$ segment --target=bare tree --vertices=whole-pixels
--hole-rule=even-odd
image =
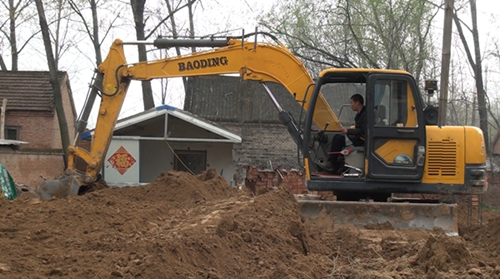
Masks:
[[[6,1],[2,1],[0,2],[8,13],[8,19],[0,23],[0,31],[8,40],[10,44],[11,54],[11,67],[12,71],[18,71],[18,64],[19,56],[20,52],[24,49],[31,39],[37,35],[40,31],[33,32],[24,42],[20,47],[18,46],[17,29],[18,26],[23,23],[30,20],[31,15],[27,15],[23,17],[24,12],[30,10],[26,8],[28,8],[32,2],[32,0],[19,0],[15,3],[14,0],[10,0]],[[3,70],[7,70],[4,63],[3,58],[0,57],[0,65]],[[6,28],[7,24],[9,27],[7,32]]]
[[[54,51],[55,49],[54,57],[56,69],[60,68],[59,67],[59,61],[65,51],[71,44],[67,44],[66,39],[69,30],[68,26],[69,20],[69,15],[65,13],[68,11],[65,8],[66,0],[57,0],[55,3],[56,7],[55,8],[56,13],[55,24],[55,31],[48,33],[52,35],[52,40],[54,43]],[[62,28],[61,24],[66,23],[66,28]]]
[[[130,0],[131,5],[134,19],[137,40],[145,40],[145,30],[144,9],[146,0]],[[152,91],[151,82],[149,81],[142,81],[143,101],[144,105],[144,109],[147,110],[154,107],[154,103]],[[146,46],[142,44],[138,44],[139,61],[148,61],[147,57]]]
[[[477,93],[477,100],[479,116],[479,126],[483,133],[487,151],[488,153],[490,149],[489,142],[488,119],[486,100],[486,92],[484,88],[481,55],[479,41],[479,37],[477,21],[477,15],[476,0],[469,0],[472,23],[472,29],[466,26],[472,34],[474,51],[474,57],[472,54],[464,34],[462,26],[463,22],[460,20],[455,11],[454,20],[456,26],[464,48],[466,52],[469,63],[474,73],[474,75]]]
[[[58,77],[57,63],[56,63],[52,49],[51,39],[43,5],[42,0],[35,0],[39,17],[39,21],[41,30],[46,52],[50,76],[50,82],[52,86],[54,93],[54,102],[55,100],[56,111],[59,123],[61,138],[64,157],[65,168],[67,168],[67,163],[69,142],[69,138],[68,127],[64,111],[61,88]]]
[[[167,7],[168,12],[170,16],[171,29],[173,38],[178,38],[179,36],[177,28],[177,26],[174,15],[176,10],[180,10],[178,6],[175,10],[175,12],[172,8],[172,5],[169,0],[165,0],[165,3]],[[188,30],[190,38],[194,38],[195,31],[194,30],[194,26],[193,5],[196,0],[187,0],[188,11],[189,15],[189,30]],[[187,79],[186,77],[182,77],[183,84],[185,89],[187,84]],[[181,55],[180,47],[175,47],[177,55]],[[193,46],[191,50],[192,52],[196,52],[196,48]]]
[[[102,62],[102,54],[101,50],[102,42],[104,41],[111,30],[116,27],[117,21],[121,15],[121,10],[114,9],[113,11],[114,13],[112,18],[108,18],[107,24],[104,24],[102,19],[101,21],[99,17],[99,12],[104,12],[107,8],[102,5],[100,7],[98,4],[99,1],[93,0],[88,0],[89,7],[83,5],[77,1],[73,0],[69,0],[69,4],[74,13],[80,18],[80,22],[83,26],[83,30],[89,38],[91,42],[94,49],[95,55],[95,62],[98,67]],[[91,17],[89,20],[84,14],[84,9],[89,8],[91,12]],[[100,33],[104,34],[102,38],[100,38]],[[110,13],[106,13],[109,15]]]

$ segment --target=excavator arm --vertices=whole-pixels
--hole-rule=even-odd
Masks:
[[[94,83],[92,101],[88,102],[84,109],[83,117],[76,126],[79,134],[83,132],[96,94],[100,91],[101,99],[92,145],[90,151],[73,145],[69,147],[68,169],[60,180],[46,182],[39,190],[40,195],[46,198],[51,198],[55,192],[58,196],[77,195],[80,187],[91,183],[95,181],[101,169],[112,138],[114,128],[126,96],[127,90],[131,80],[145,81],[151,79],[212,75],[238,73],[246,80],[254,80],[262,83],[271,82],[282,84],[298,102],[306,104],[302,107],[307,110],[314,82],[301,62],[284,46],[278,43],[274,44],[250,42],[233,38],[218,40],[176,40],[160,38],[154,41],[154,45],[159,48],[167,48],[177,46],[189,47],[194,45],[198,46],[213,47],[209,50],[153,61],[145,61],[131,64],[127,64],[123,48],[125,43],[118,39],[113,42],[107,57],[98,68],[97,78]],[[328,126],[330,130],[340,130],[340,123],[322,95],[321,95],[316,105],[314,122],[320,127]],[[79,174],[76,170],[76,157],[83,159],[87,164],[86,174]],[[273,100],[280,111],[280,118],[283,117],[281,109],[275,100]],[[267,92],[273,97],[266,85]],[[145,43],[136,42],[130,44]]]

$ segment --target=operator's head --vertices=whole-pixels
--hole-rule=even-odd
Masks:
[[[364,97],[359,94],[354,94],[350,99],[351,105],[351,109],[354,111],[360,112],[363,107],[364,103]]]

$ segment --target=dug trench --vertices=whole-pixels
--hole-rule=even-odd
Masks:
[[[0,278],[283,278],[500,278],[499,254],[500,214],[490,214],[486,224],[475,230],[462,230],[463,236],[449,237],[439,231],[397,231],[378,228],[373,230],[344,226],[334,230],[332,224],[323,219],[312,221],[301,217],[298,202],[286,189],[281,188],[254,196],[231,187],[213,169],[197,176],[172,171],[163,173],[151,184],[141,187],[115,188],[98,187],[85,195],[41,201],[26,192],[14,201],[0,200]]]

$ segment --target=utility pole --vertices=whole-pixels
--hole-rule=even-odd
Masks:
[[[445,0],[445,6],[444,23],[443,34],[442,57],[441,73],[440,92],[439,109],[439,113],[438,126],[444,126],[446,122],[448,91],[449,73],[450,69],[451,51],[451,42],[452,28],[453,14],[454,0]]]

